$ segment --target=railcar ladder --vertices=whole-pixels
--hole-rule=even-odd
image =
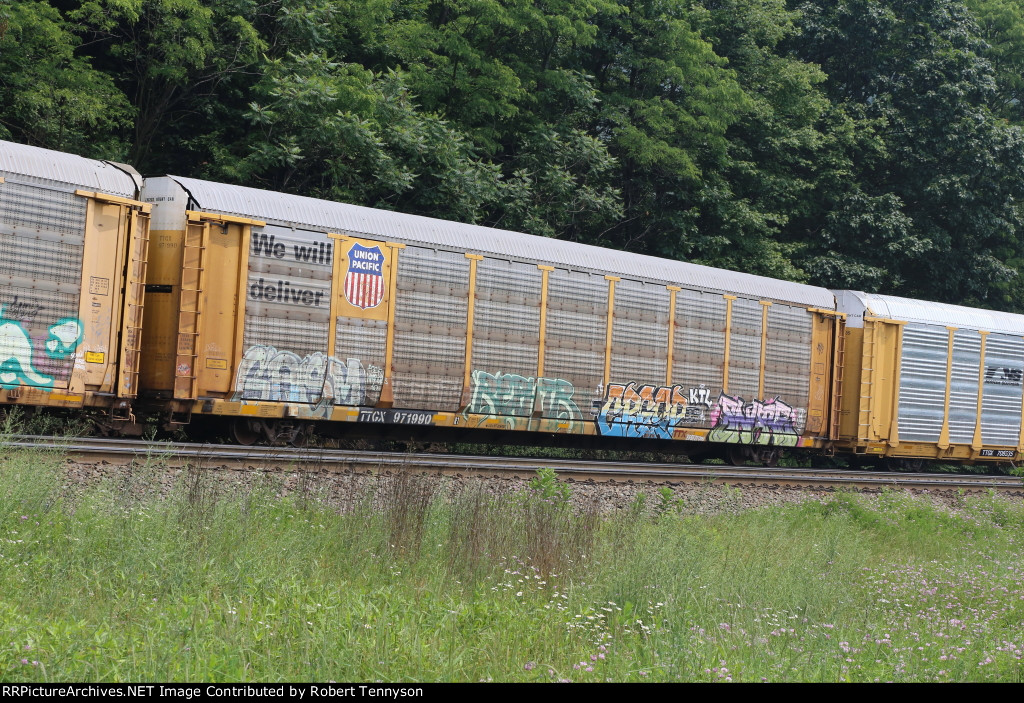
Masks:
[[[875,378],[875,367],[877,363],[877,323],[865,321],[863,329],[863,346],[858,421],[858,437],[860,441],[872,441],[872,418]]]
[[[187,226],[183,244],[182,273],[180,299],[177,350],[174,374],[174,399],[194,401],[197,397],[199,347],[198,343],[204,304],[203,289],[209,228],[207,223],[190,221]],[[186,423],[189,419],[190,411],[170,418],[173,424]]]
[[[138,393],[144,307],[145,284],[147,273],[149,245],[149,215],[133,209],[130,214],[130,244],[133,248],[127,267],[125,279],[125,309],[121,335],[122,350],[118,392],[119,397],[136,397]]]
[[[836,353],[833,365],[831,419],[831,431],[829,435],[830,439],[835,439],[839,437],[841,420],[842,401],[844,382],[845,358],[845,347],[846,335],[840,319],[836,317],[835,322],[836,327],[834,348]]]

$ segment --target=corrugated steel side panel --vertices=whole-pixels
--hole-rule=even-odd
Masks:
[[[325,392],[330,364],[326,356],[329,335],[332,259],[313,264],[302,260],[294,246],[309,247],[311,237],[318,243],[326,238],[319,234],[298,235],[290,229],[269,225],[252,228],[246,287],[247,295],[243,336],[244,353],[236,378],[236,392],[241,399],[310,403],[319,403]],[[210,237],[223,236],[215,226]],[[210,275],[217,275],[212,267]]]
[[[323,394],[327,365],[325,353],[328,323],[314,323],[304,320],[246,315],[243,342],[245,352],[236,376],[236,391],[239,399],[308,403],[318,402]]]
[[[909,324],[904,327],[900,377],[898,427],[900,440],[938,442],[943,424],[945,399],[948,332],[944,327],[919,324]]]
[[[983,445],[1007,446],[1018,445],[1021,426],[1022,381],[1024,373],[1024,341],[1020,337],[992,334],[987,337],[985,353],[985,376],[983,386],[981,424]]]
[[[970,444],[973,440],[977,418],[978,382],[980,367],[981,335],[972,330],[957,330],[954,335],[949,418],[949,442],[957,444]]]
[[[759,384],[762,325],[762,307],[757,301],[739,298],[733,301],[732,322],[730,337],[730,353],[728,391],[729,395],[741,397],[748,402],[756,398]]]
[[[106,162],[93,160],[74,155],[4,141],[0,141],[0,177],[71,191],[79,188],[132,198],[136,197],[136,184],[132,177],[120,169]]]
[[[809,400],[811,368],[813,314],[801,308],[777,304],[770,307],[768,312],[767,341],[765,360],[764,395],[766,399],[778,398],[796,409],[802,409],[805,413]]]
[[[824,308],[834,309],[834,297],[826,289],[697,265],[519,233],[267,191],[174,176],[202,209],[287,224],[303,228],[314,228],[421,246],[436,247],[528,262],[541,262],[580,271],[615,275],[665,285],[677,285]]]
[[[336,404],[365,405],[376,405],[379,400],[382,389],[386,353],[387,325],[386,320],[374,320],[345,317],[337,317],[334,363],[345,367],[345,378],[349,386],[354,386],[355,377],[348,370],[358,368],[359,386],[354,393],[350,389],[348,396],[357,396],[347,403],[337,400]]]
[[[685,289],[677,292],[676,307],[676,321],[672,378],[674,384],[693,390],[699,403],[690,402],[687,423],[710,428],[710,408],[720,394],[723,375],[723,357],[725,342],[726,301],[721,295]],[[698,406],[702,406],[702,412],[697,414]]]
[[[602,396],[600,387],[603,379],[606,341],[608,281],[600,276],[560,270],[550,272],[549,280],[545,362],[546,377],[565,380],[575,388],[573,398],[586,417],[595,402],[599,402]]]
[[[70,192],[59,191],[30,184],[8,181],[0,186],[0,223],[16,229],[41,230],[48,233],[66,235],[81,244],[84,234],[87,200]]]
[[[395,407],[456,411],[459,406],[463,387],[469,287],[469,260],[462,254],[407,246],[400,254],[395,311],[393,392]]]
[[[657,387],[664,385],[667,362],[668,322],[670,303],[670,293],[665,287],[623,280],[616,283],[614,302],[615,306],[612,333],[611,380],[618,383],[635,382],[638,386],[649,385]]]
[[[484,259],[478,262],[477,271],[472,354],[472,369],[491,374],[512,374],[532,379],[537,371],[540,330],[540,309],[542,282],[542,273],[536,266],[493,259]],[[514,410],[519,414],[528,415],[532,409],[515,406]]]
[[[8,181],[0,186],[0,322],[6,329],[0,337],[0,358],[8,364],[3,380],[5,384],[66,388],[75,362],[75,354],[64,357],[33,352],[33,348],[41,349],[50,340],[50,327],[79,317],[87,204],[86,198],[36,185]]]
[[[302,232],[271,225],[252,228],[248,269],[246,313],[251,316],[272,319],[308,321],[317,329],[325,329],[329,319],[333,258],[327,255],[332,242],[322,233]],[[325,352],[327,348],[327,335],[324,331],[321,345],[313,351]],[[302,259],[314,246],[317,253],[317,260]],[[215,230],[211,237],[219,236]],[[324,244],[323,254],[319,244]]]

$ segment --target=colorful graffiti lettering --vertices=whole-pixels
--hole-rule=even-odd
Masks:
[[[731,396],[721,393],[711,413],[711,420],[714,426],[708,436],[708,441],[729,443],[780,446],[797,446],[799,434],[797,429],[798,419],[796,410],[777,397],[771,400],[755,400],[745,403],[741,396]]]
[[[582,419],[582,415],[573,397],[575,390],[571,383],[563,379],[526,377],[517,374],[491,373],[475,369],[472,373],[472,395],[463,413],[467,416],[471,414],[507,418],[506,424],[511,428],[515,427],[515,417],[531,417],[537,409],[544,418],[554,420],[556,425],[567,425],[559,430],[573,432],[576,423]]]
[[[52,358],[65,359],[70,356],[78,345],[83,335],[83,329],[79,320],[71,318],[64,318],[48,328],[49,337],[44,344],[47,355]]]
[[[635,383],[622,384],[608,384],[604,401],[597,415],[597,427],[600,435],[620,437],[672,439],[675,427],[700,421],[701,415],[690,408],[688,395],[698,398],[692,391],[688,394],[682,386],[661,386],[645,385],[639,386]]]
[[[262,400],[310,404],[325,407],[336,405],[358,406],[379,393],[383,382],[383,369],[372,365],[365,369],[359,360],[350,357],[345,362],[318,351],[301,357],[295,353],[268,345],[254,345],[247,350],[237,370],[235,400]]]
[[[0,388],[11,390],[21,385],[25,385],[47,388],[52,387],[55,379],[40,372],[32,360],[36,350],[31,336],[23,325],[11,319],[4,319],[5,306],[0,303]],[[83,327],[79,319],[65,318],[47,328],[48,336],[42,345],[46,355],[54,359],[65,360],[72,356],[83,336]]]

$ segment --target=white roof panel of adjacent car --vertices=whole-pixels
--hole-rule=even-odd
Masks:
[[[825,309],[835,309],[834,297],[827,289],[693,264],[509,231],[238,186],[172,176],[189,193],[197,208],[206,211],[251,218],[303,228],[343,233],[406,244],[462,251],[515,260],[547,263],[561,268],[617,275],[627,278],[735,294],[750,298],[772,300]]]
[[[7,174],[10,179],[51,186],[100,192],[135,199],[137,188],[135,180],[122,168],[107,162],[89,159],[74,155],[0,140],[0,173]]]
[[[848,313],[848,326],[862,327],[862,315],[866,314],[877,317],[915,323],[938,325],[1015,335],[1024,335],[1024,315],[994,311],[913,299],[854,291],[834,291],[839,304],[839,310]]]

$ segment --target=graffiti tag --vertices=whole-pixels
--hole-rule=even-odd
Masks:
[[[755,400],[745,403],[741,396],[732,396],[721,393],[711,413],[711,420],[714,426],[708,436],[708,441],[730,443],[781,446],[797,446],[799,433],[796,427],[798,420],[795,409],[777,398],[770,400]]]
[[[56,379],[41,372],[37,367],[40,364],[33,360],[37,351],[42,351],[46,357],[56,360],[66,360],[72,356],[83,336],[83,326],[79,320],[71,318],[62,319],[47,328],[48,336],[43,340],[41,349],[36,349],[32,337],[22,324],[10,318],[5,319],[5,305],[0,304],[0,388],[11,390],[21,385],[50,388]]]
[[[606,436],[672,439],[677,427],[703,423],[705,416],[705,411],[710,405],[710,391],[704,387],[685,389],[680,385],[668,386],[639,385],[635,383],[630,384],[608,384],[603,402],[597,414],[597,427],[600,434]]]
[[[536,406],[544,417],[558,420],[569,425],[566,429],[572,431],[574,423],[582,419],[582,415],[573,397],[575,390],[571,383],[563,379],[525,377],[517,374],[489,373],[475,369],[472,373],[472,392],[470,401],[463,412],[467,415],[476,414],[494,417],[523,417],[532,415]]]
[[[254,345],[245,352],[237,372],[235,400],[259,400],[315,404],[322,406],[339,405],[357,406],[365,402],[367,396],[379,393],[383,380],[383,369],[372,365],[365,369],[359,360],[351,358],[343,361],[318,351],[302,357],[290,351],[280,350],[270,345]]]

